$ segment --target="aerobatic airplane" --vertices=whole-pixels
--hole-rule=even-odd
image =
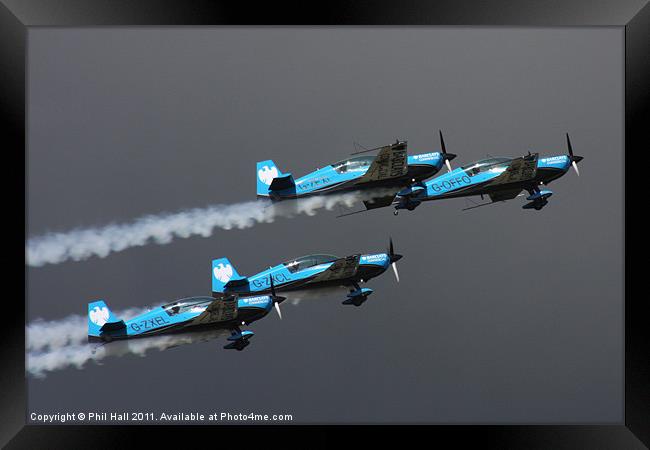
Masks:
[[[491,158],[477,161],[456,169],[425,182],[415,183],[399,192],[394,199],[395,215],[402,209],[413,210],[424,201],[480,195],[482,199],[487,195],[491,201],[464,209],[469,209],[515,198],[525,189],[529,194],[526,198],[529,202],[522,206],[526,209],[541,210],[547,203],[552,191],[543,187],[562,176],[572,167],[579,176],[578,164],[584,157],[574,155],[568,133],[566,135],[568,155],[560,155],[541,158],[535,153],[515,158]]]
[[[329,286],[347,286],[351,289],[343,304],[361,305],[373,291],[368,288],[361,288],[359,284],[378,276],[392,266],[397,282],[399,278],[396,263],[403,256],[394,253],[392,238],[387,253],[373,254],[357,254],[345,257],[340,257],[324,254],[313,254],[290,260],[248,277],[240,276],[227,258],[215,259],[212,263],[213,270],[212,283],[213,296],[238,294],[242,295],[254,293],[259,294],[269,292],[272,280],[278,291],[287,290],[301,290]]]
[[[231,342],[223,347],[227,349],[243,350],[249,343],[249,339],[255,334],[251,331],[242,331],[240,326],[249,324],[266,316],[274,306],[280,314],[279,305],[286,298],[275,295],[274,282],[270,280],[270,295],[262,295],[242,297],[236,294],[216,297],[193,297],[181,299],[158,307],[127,321],[115,317],[104,302],[100,300],[88,304],[88,340],[108,342],[115,340],[149,336],[158,334],[196,331],[208,329],[227,329],[232,333],[227,339]]]
[[[396,192],[402,188],[433,176],[446,163],[450,169],[449,163],[456,155],[445,153],[433,152],[407,156],[407,141],[398,141],[391,145],[352,153],[354,155],[378,150],[377,156],[357,156],[326,166],[297,179],[290,173],[282,173],[271,159],[257,163],[257,197],[270,198],[275,201],[279,200],[363,189],[394,188]],[[394,193],[386,198],[384,206],[390,205],[394,197]]]

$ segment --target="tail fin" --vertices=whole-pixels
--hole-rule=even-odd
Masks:
[[[88,304],[88,336],[92,336],[99,337],[102,329],[106,330],[105,324],[117,324],[123,322],[113,315],[113,314],[103,300],[99,300]]]
[[[219,259],[212,260],[212,293],[223,293],[229,288],[247,283],[247,278],[239,275],[236,270],[227,258],[223,258]]]
[[[282,173],[277,167],[272,160],[265,160],[257,163],[257,195],[262,196],[269,196],[269,188],[274,178],[279,177]]]

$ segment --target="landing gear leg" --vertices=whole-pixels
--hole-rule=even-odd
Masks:
[[[411,211],[418,207],[421,201],[410,197],[402,197],[395,205],[395,210],[393,214],[398,216],[399,210],[404,209]]]
[[[355,306],[359,306],[365,302],[370,294],[373,292],[372,289],[366,288],[361,288],[355,281],[352,285],[353,289],[351,287],[350,292],[347,296],[348,298],[341,303],[347,306],[351,304]]]
[[[527,198],[530,202],[522,206],[523,209],[534,209],[538,211],[548,204],[548,198],[552,195],[552,191],[546,189],[540,190],[538,185],[526,190],[529,192],[529,196]]]
[[[255,336],[253,332],[247,330],[243,331],[237,326],[231,330],[231,336],[227,339],[231,342],[223,347],[225,349],[234,349],[240,352],[250,344],[249,339]]]

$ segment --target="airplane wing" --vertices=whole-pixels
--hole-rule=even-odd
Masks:
[[[386,146],[381,149],[364,175],[357,180],[355,184],[360,184],[388,179],[395,178],[405,175],[408,171],[407,162],[407,146],[406,142],[401,142],[390,146]]]
[[[358,210],[338,215],[337,217],[342,217],[356,214],[366,212],[370,210],[391,206],[393,203],[397,194],[391,194],[380,197],[378,197],[368,200],[363,200],[362,202],[365,208],[365,209]]]
[[[368,210],[375,209],[385,207],[392,205],[392,204],[395,199],[396,194],[393,194],[382,197],[375,198],[371,200],[364,200],[363,203],[367,211]]]
[[[534,179],[537,167],[538,153],[527,156],[513,159],[511,163],[505,171],[493,179],[489,186],[519,182],[524,182]]]
[[[215,298],[203,312],[193,320],[198,323],[225,322],[236,318],[238,313],[237,308],[237,296],[235,295],[226,296]]]
[[[359,263],[360,255],[354,255],[344,258],[338,259],[326,270],[314,277],[310,282],[315,282],[330,281],[347,278],[352,276],[356,273]]]
[[[502,190],[488,194],[492,202],[496,202],[501,201],[513,199],[519,195],[522,190],[521,188],[512,188],[514,189]]]

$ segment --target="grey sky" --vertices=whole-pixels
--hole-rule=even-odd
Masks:
[[[211,258],[227,255],[243,275],[292,257],[313,252],[343,254],[382,251],[391,234],[401,254],[399,286],[390,273],[368,283],[376,291],[360,309],[341,306],[342,297],[328,296],[285,308],[282,323],[273,315],[249,327],[257,334],[251,346],[241,353],[223,351],[219,340],[147,355],[107,359],[103,364],[53,373],[43,380],[29,380],[29,411],[104,410],[178,410],[292,413],[297,422],[545,422],[620,422],[623,414],[623,209],[623,32],[621,28],[537,29],[427,27],[327,28],[151,28],[35,29],[29,30],[28,121],[28,226],[30,235],[131,220],[146,214],[248,200],[255,197],[255,161],[272,158],[280,168],[298,175],[348,156],[354,140],[371,147],[407,138],[410,154],[438,150],[437,129],[443,129],[448,151],[459,154],[454,165],[491,155],[516,156],[529,150],[548,155],[565,153],[564,132],[570,132],[575,153],[584,156],[579,179],[573,172],[549,186],[555,193],[543,212],[523,211],[521,199],[463,213],[464,200],[431,202],[395,218],[389,209],[337,219],[336,212],[282,220],[245,230],[216,232],[211,238],[194,238],[128,250],[108,257],[28,269],[28,318],[56,319],[85,311],[87,301],[103,297],[113,309],[162,303],[181,296],[209,294]]]

